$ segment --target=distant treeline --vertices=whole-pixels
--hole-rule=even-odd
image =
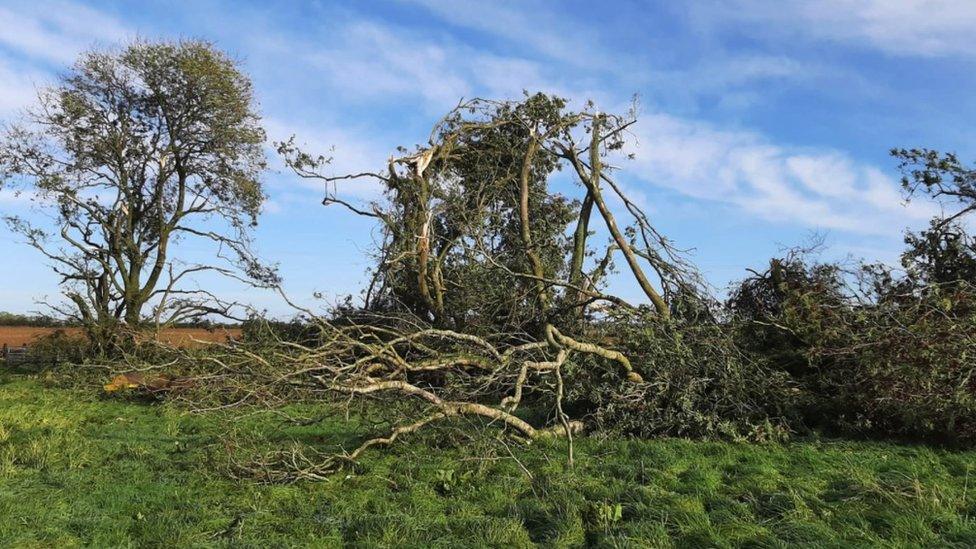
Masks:
[[[71,323],[45,315],[28,315],[5,312],[0,311],[0,326],[19,326],[42,327],[62,327],[71,326]]]
[[[0,326],[18,326],[41,327],[51,327],[55,328],[64,327],[81,327],[80,323],[75,321],[56,318],[51,316],[38,314],[32,315],[20,314],[0,311]],[[200,328],[204,329],[227,328],[237,328],[242,327],[236,323],[223,323],[204,320],[173,324],[173,328]]]

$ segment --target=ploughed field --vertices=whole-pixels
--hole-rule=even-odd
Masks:
[[[678,440],[630,440],[577,437],[575,467],[566,466],[564,441],[541,441],[526,447],[510,439],[495,439],[491,428],[482,436],[448,425],[406,437],[389,448],[369,452],[360,464],[320,482],[265,486],[251,479],[231,480],[233,465],[254,452],[288,448],[296,441],[330,452],[359,443],[363,434],[381,429],[371,419],[323,405],[291,411],[318,421],[290,423],[277,414],[188,414],[173,405],[106,396],[96,388],[64,388],[53,376],[0,373],[0,547],[583,547],[976,547],[976,452],[889,443],[806,439],[784,444],[748,444]]]
[[[241,335],[241,328],[225,328],[219,327],[214,329],[196,328],[172,328],[165,330],[161,333],[160,340],[165,343],[186,347],[201,345],[197,341],[212,342],[225,342],[231,339],[239,339]],[[0,346],[18,347],[31,344],[34,340],[60,331],[70,336],[81,336],[82,330],[76,327],[59,328],[47,327],[17,326],[0,326]]]

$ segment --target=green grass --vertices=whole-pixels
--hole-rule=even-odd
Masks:
[[[578,440],[576,468],[567,469],[561,443],[524,448],[510,442],[512,455],[502,443],[460,437],[457,430],[445,430],[369,455],[359,471],[342,473],[324,482],[274,486],[231,480],[224,474],[226,432],[232,428],[264,447],[282,446],[292,440],[327,445],[349,440],[356,434],[339,419],[312,426],[290,427],[269,414],[228,422],[227,417],[186,415],[171,407],[97,398],[92,392],[50,387],[40,380],[9,376],[0,380],[0,546],[59,546],[394,546],[403,547],[516,546],[757,546],[976,546],[976,453],[891,444],[836,441],[757,445],[660,440],[652,441]]]

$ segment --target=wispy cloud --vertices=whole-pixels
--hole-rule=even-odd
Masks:
[[[480,51],[460,42],[420,35],[405,28],[368,21],[356,21],[337,29],[328,47],[315,49],[308,59],[347,101],[400,102],[421,98],[424,107],[439,112],[450,108],[462,98],[485,93],[497,97],[517,97],[523,89],[553,88],[539,63],[522,58],[497,55]]]
[[[9,118],[35,101],[38,89],[53,80],[55,71],[74,62],[79,53],[94,46],[110,46],[135,35],[124,24],[113,17],[95,9],[73,2],[14,2],[0,7],[0,99],[0,117]]]
[[[637,42],[619,43],[613,33],[597,32],[598,26],[581,17],[582,12],[556,4],[534,1],[479,2],[472,0],[441,2],[434,0],[400,0],[421,7],[438,20],[489,37],[488,45],[508,55],[520,55],[527,70],[519,72],[519,65],[510,63],[504,67],[512,80],[519,76],[521,84],[507,85],[504,90],[534,89],[533,84],[561,84],[561,75],[573,75],[557,88],[565,95],[571,96],[585,88],[599,94],[611,89],[643,92],[646,97],[685,109],[696,110],[699,103],[713,104],[717,101],[727,110],[744,111],[762,101],[763,96],[774,88],[804,87],[825,90],[837,89],[841,81],[844,89],[875,92],[857,73],[812,60],[754,47],[729,48],[717,41],[706,41],[702,49],[689,56],[674,54],[681,49],[655,48],[649,53],[642,50],[646,37],[659,38],[664,29],[651,25],[644,29],[646,36],[630,37]],[[755,1],[756,7],[744,16],[734,1],[700,9],[674,3],[673,11],[707,12],[709,21],[742,23],[745,17],[777,16],[779,3],[745,0],[741,3]],[[638,6],[619,6],[617,18],[640,20],[649,11]],[[462,64],[470,64],[478,75],[485,74],[477,54],[460,56]],[[791,22],[777,22],[776,26],[787,27]]]
[[[45,84],[49,79],[49,75],[24,66],[12,63],[0,57],[0,117],[5,118],[11,117],[21,110],[35,102],[37,95],[37,89]]]
[[[638,141],[631,150],[634,154],[638,177],[646,183],[666,187],[693,198],[730,204],[752,215],[766,220],[815,228],[834,229],[858,234],[877,235],[897,234],[907,222],[920,222],[937,213],[936,206],[922,202],[905,204],[899,192],[897,183],[875,166],[857,162],[842,152],[827,150],[809,151],[776,144],[756,133],[718,128],[704,122],[684,119],[661,113],[642,117],[634,131]]]
[[[756,89],[759,85],[768,88],[771,83],[819,83],[826,77],[832,76],[832,71],[820,65],[786,56],[755,53],[741,53],[715,52],[698,62],[678,68],[647,67],[645,79],[656,95],[683,95],[693,98],[704,95],[725,94]]]
[[[457,0],[450,2],[440,2],[436,0],[402,0],[423,7],[440,19],[448,23],[493,35],[506,41],[511,46],[525,48],[543,56],[573,66],[607,66],[605,53],[599,46],[599,36],[590,29],[567,18],[554,5],[532,1],[507,1],[485,2],[474,0]]]
[[[699,5],[695,11],[700,18],[739,25],[752,23],[766,32],[861,44],[892,54],[917,56],[976,55],[976,42],[973,38],[973,30],[976,26],[976,2],[969,0],[732,0]]]
[[[113,44],[133,35],[118,19],[102,12],[74,2],[15,2],[8,6],[0,7],[0,43],[24,55],[60,64],[70,64],[81,51],[94,45]]]
[[[676,190],[694,199],[730,204],[755,218],[802,227],[833,229],[855,234],[877,235],[898,233],[908,221],[920,221],[935,213],[934,208],[923,203],[904,205],[896,182],[877,167],[855,161],[840,151],[810,150],[777,143],[757,132],[729,130],[701,120],[657,112],[644,117],[635,130],[640,143],[635,147],[637,180]],[[363,19],[345,25],[335,34],[333,44],[312,54],[310,61],[320,67],[346,101],[402,104],[419,101],[422,110],[433,116],[453,106],[461,96],[517,97],[523,89],[555,92],[579,102],[591,98],[611,106],[616,95],[607,87],[586,88],[578,82],[566,82],[537,60],[486,53],[464,43]],[[772,80],[814,78],[813,73],[829,71],[783,55],[735,55],[686,71],[648,70],[652,77],[699,91],[721,92]],[[379,136],[332,129],[300,128],[278,119],[271,122],[272,134],[297,134],[312,149],[335,155],[334,173],[376,169],[393,149],[389,133]],[[367,199],[379,196],[379,185],[364,183],[343,186],[350,196]],[[493,21],[485,30],[504,35],[502,25]],[[302,183],[320,190],[319,183]]]

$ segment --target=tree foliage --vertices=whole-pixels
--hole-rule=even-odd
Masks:
[[[293,140],[279,144],[279,151],[298,175],[333,183],[361,177],[379,181],[386,189],[386,202],[357,206],[331,195],[324,202],[343,205],[357,214],[377,218],[385,232],[378,264],[366,297],[367,308],[393,310],[400,308],[443,327],[479,331],[543,330],[545,324],[559,319],[584,317],[594,302],[629,308],[636,307],[600,290],[615,256],[621,256],[656,314],[667,318],[673,311],[675,297],[700,295],[701,284],[696,271],[666,239],[657,233],[642,210],[622,193],[608,159],[619,152],[635,115],[608,115],[589,107],[576,111],[568,109],[564,99],[537,94],[515,103],[477,99],[461,103],[436,124],[426,145],[391,159],[384,172],[324,176],[321,169],[332,159],[303,153]],[[580,191],[574,199],[552,192],[552,179],[562,170],[568,171]],[[621,228],[604,195],[611,192],[623,201],[631,223]],[[611,241],[599,244],[592,242],[594,215],[602,220]]]
[[[769,359],[771,367],[790,373],[802,391],[796,404],[797,416],[804,420],[796,427],[823,428],[839,432],[968,443],[976,442],[976,381],[972,362],[976,352],[976,278],[973,263],[972,239],[959,227],[936,219],[929,230],[907,234],[901,272],[881,264],[864,264],[858,269],[843,269],[833,264],[818,264],[799,253],[772,262],[772,268],[741,283],[728,304],[735,317],[739,346],[758,359]]]
[[[891,155],[900,160],[900,168],[904,174],[902,185],[909,197],[923,195],[939,200],[945,200],[959,206],[959,210],[941,218],[940,223],[947,224],[971,212],[976,211],[976,169],[965,166],[955,153],[944,153],[926,148],[896,149],[891,150]]]

